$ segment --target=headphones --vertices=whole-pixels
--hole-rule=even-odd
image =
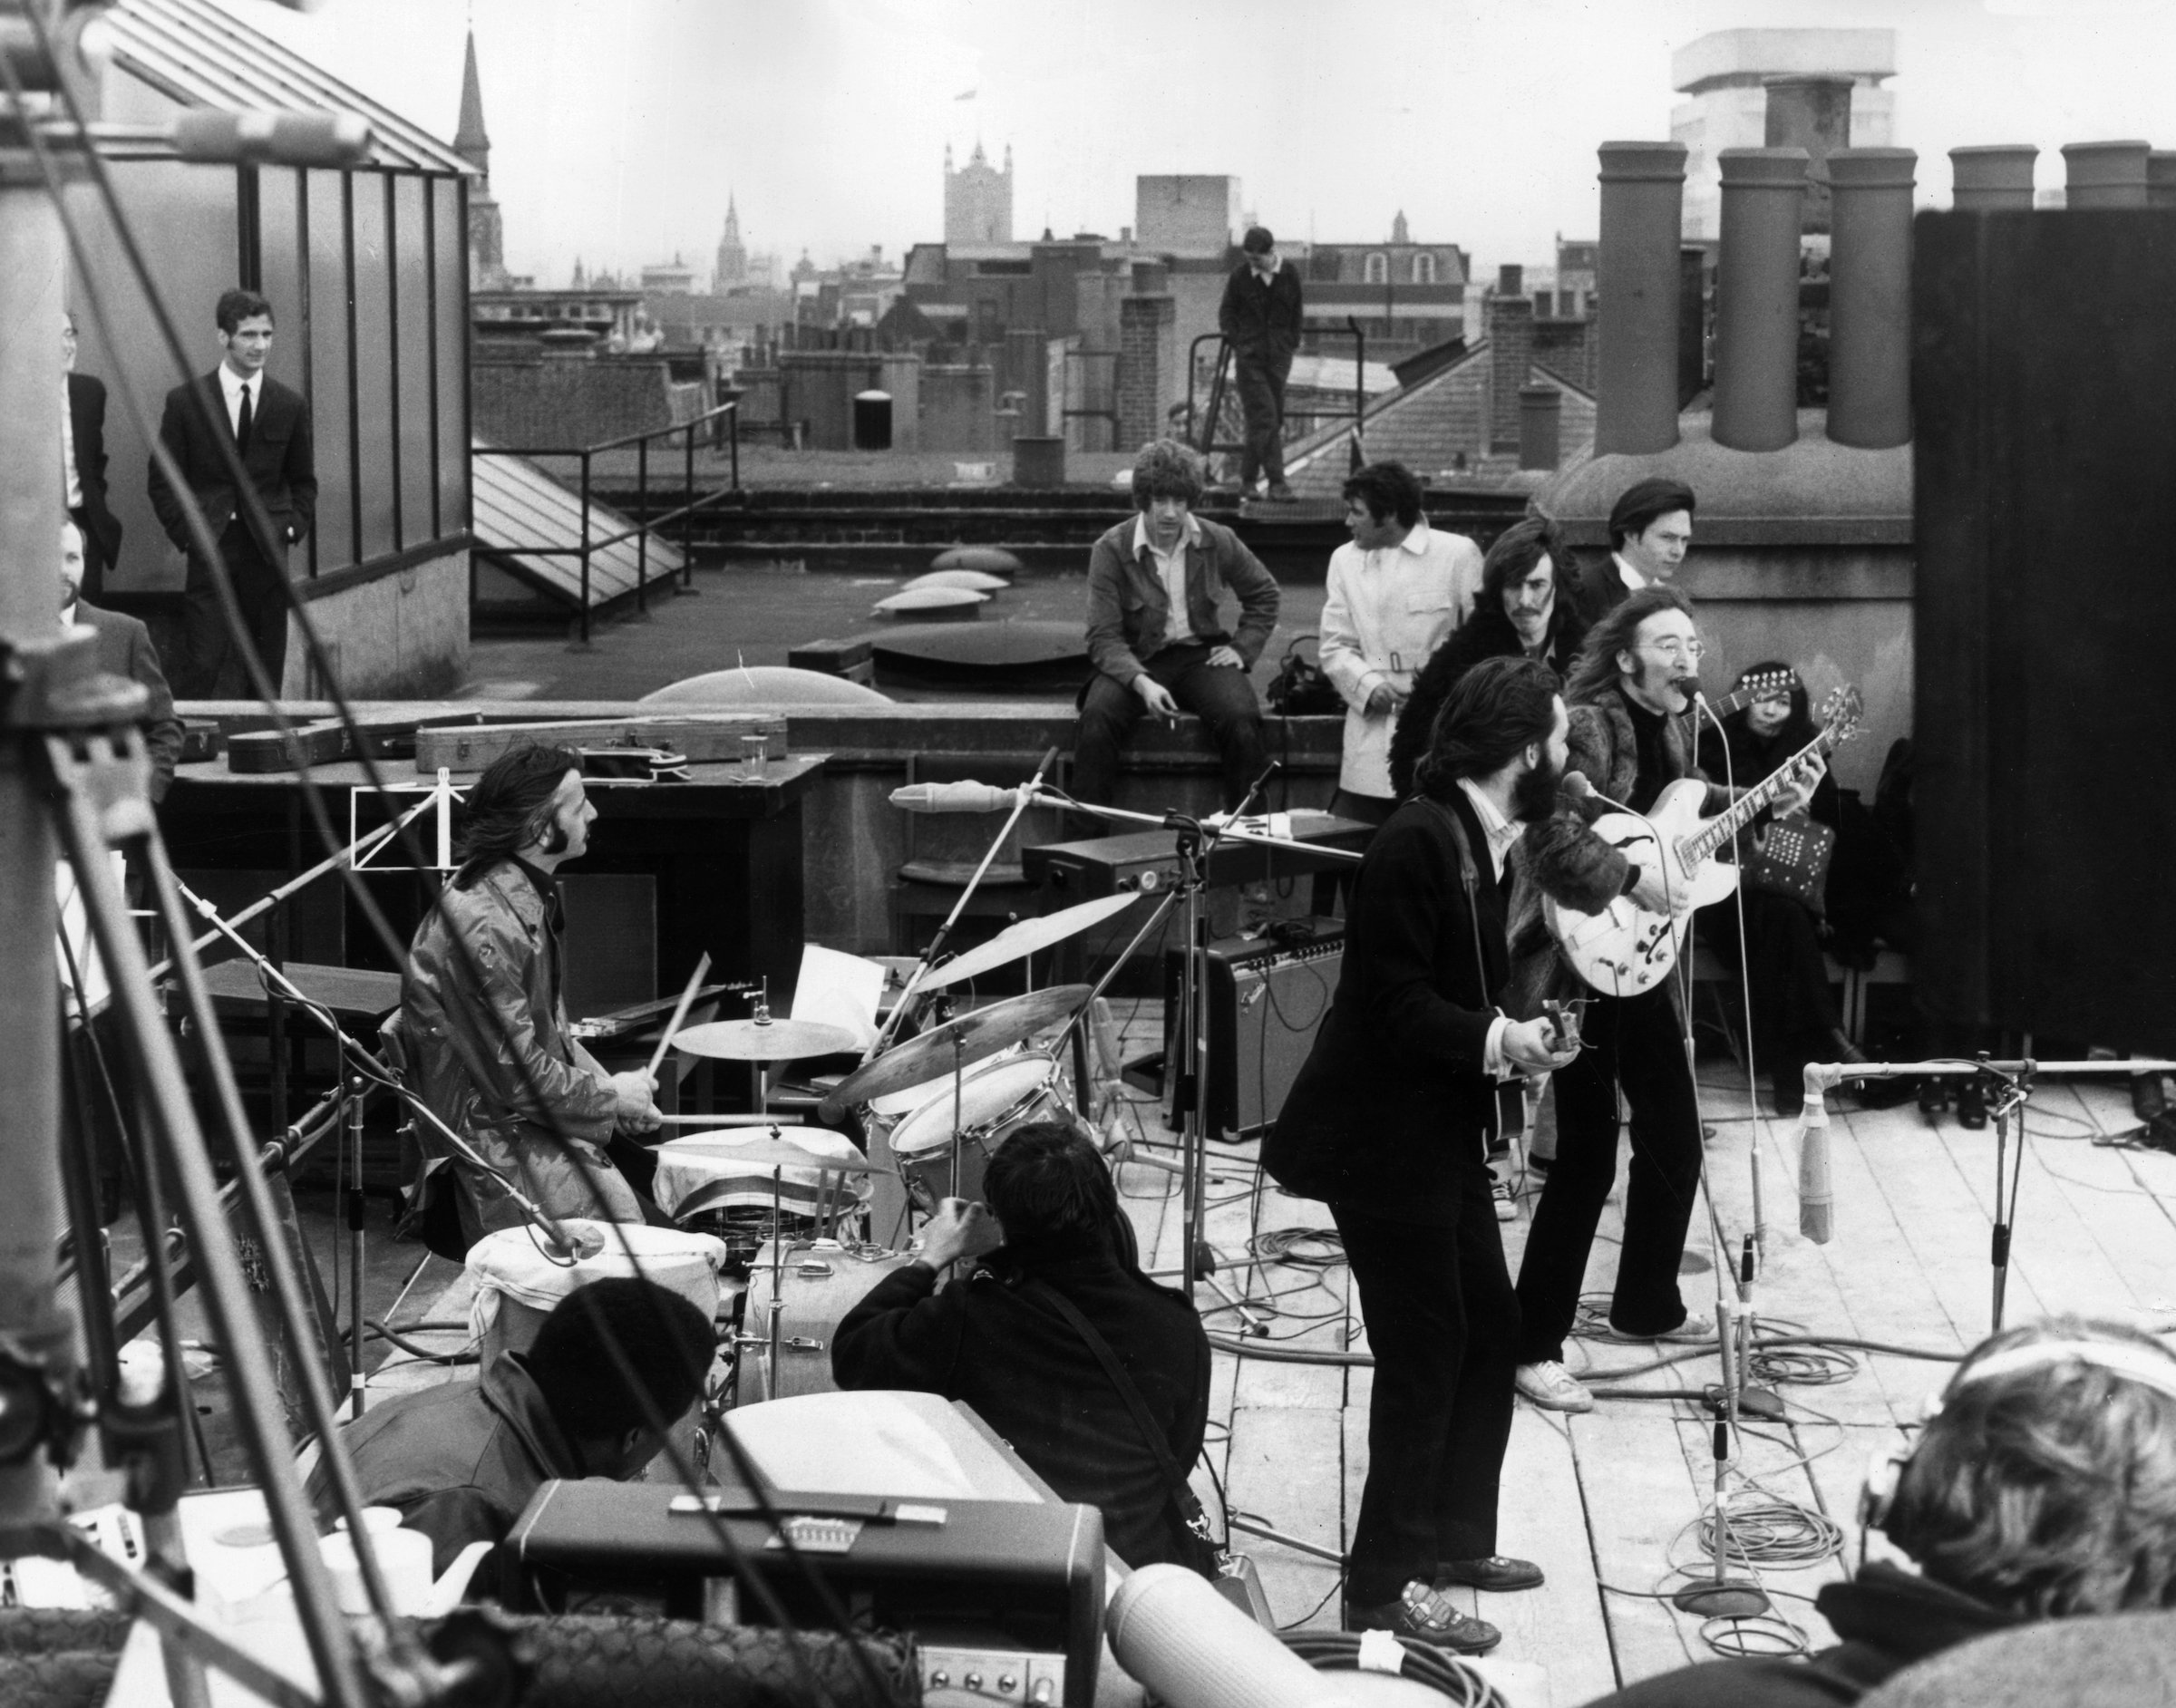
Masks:
[[[2176,1360],[2133,1344],[2074,1340],[2055,1340],[2016,1345],[1991,1354],[1959,1370],[1943,1393],[1951,1393],[1982,1382],[2066,1363],[2082,1363],[2148,1387],[2176,1402]],[[1876,1528],[1886,1532],[1902,1473],[1916,1451],[1917,1442],[1870,1453],[1857,1512],[1861,1529],[1860,1563],[1864,1565],[1868,1534]],[[1943,1393],[1928,1395],[1922,1420],[1929,1423],[1941,1411]]]

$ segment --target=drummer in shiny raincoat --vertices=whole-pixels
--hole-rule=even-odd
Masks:
[[[586,800],[578,755],[565,748],[531,745],[513,749],[491,764],[468,795],[462,865],[413,939],[400,1014],[384,1030],[389,1050],[403,1063],[407,1084],[491,1167],[550,1215],[627,1222],[662,1220],[606,1153],[616,1131],[646,1132],[659,1127],[653,1077],[641,1069],[609,1074],[570,1034],[562,993],[561,905],[554,875],[559,865],[584,853],[596,809]],[[510,1194],[481,1169],[437,1144],[427,1121],[418,1127],[432,1160],[449,1160],[458,1180],[461,1228],[466,1242],[525,1219]]]

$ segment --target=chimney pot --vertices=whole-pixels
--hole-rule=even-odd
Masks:
[[[1962,146],[1949,150],[1953,172],[1952,207],[1957,210],[1985,212],[2030,210],[2034,204],[2034,169],[2039,149],[2033,144]]]
[[[1499,269],[1498,294],[1506,296],[1517,296],[1523,294],[1523,268],[1521,264],[1501,264]]]
[[[1720,151],[1722,209],[1717,289],[1714,439],[1730,449],[1753,451],[1780,450],[1795,441],[1800,267],[1800,205],[1806,180],[1807,152],[1795,149],[1726,149]]]
[[[1766,97],[1763,141],[1766,148],[1803,148],[1809,159],[1807,182],[1802,202],[1802,230],[1819,233],[1831,229],[1831,198],[1826,161],[1832,152],[1849,147],[1853,78],[1832,74],[1785,74],[1763,78]]]
[[[1645,454],[1669,450],[1678,442],[1679,257],[1685,148],[1676,142],[1608,141],[1598,148],[1600,189],[1598,262],[1596,454]]]
[[[1831,344],[1828,433],[1832,442],[1880,450],[1904,444],[1910,440],[1909,375],[1910,228],[1916,155],[1907,149],[1871,148],[1837,150],[1828,160],[1834,199],[1830,276]]]
[[[1531,383],[1520,387],[1518,393],[1520,467],[1523,470],[1554,470],[1560,460],[1561,393],[1554,386],[1544,383]]]
[[[2066,171],[2065,207],[2074,209],[2147,207],[2150,143],[2126,140],[2069,144],[2062,148]]]
[[[2152,207],[2176,207],[2176,150],[2152,150],[2148,154],[2147,168],[2148,205]]]

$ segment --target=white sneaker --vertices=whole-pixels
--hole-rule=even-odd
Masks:
[[[1514,1375],[1516,1391],[1540,1408],[1572,1413],[1590,1412],[1594,1407],[1593,1394],[1559,1362],[1548,1361],[1518,1366]]]
[[[1502,1223],[1516,1220],[1517,1210],[1515,1199],[1510,1183],[1501,1179],[1492,1179],[1491,1193],[1496,1219]]]

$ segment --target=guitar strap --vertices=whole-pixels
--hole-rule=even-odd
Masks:
[[[1479,989],[1482,1003],[1488,1003],[1489,985],[1478,915],[1478,868],[1462,825],[1454,810],[1438,800],[1424,794],[1420,797],[1441,816],[1452,839],[1458,856],[1462,883],[1466,894]]]

